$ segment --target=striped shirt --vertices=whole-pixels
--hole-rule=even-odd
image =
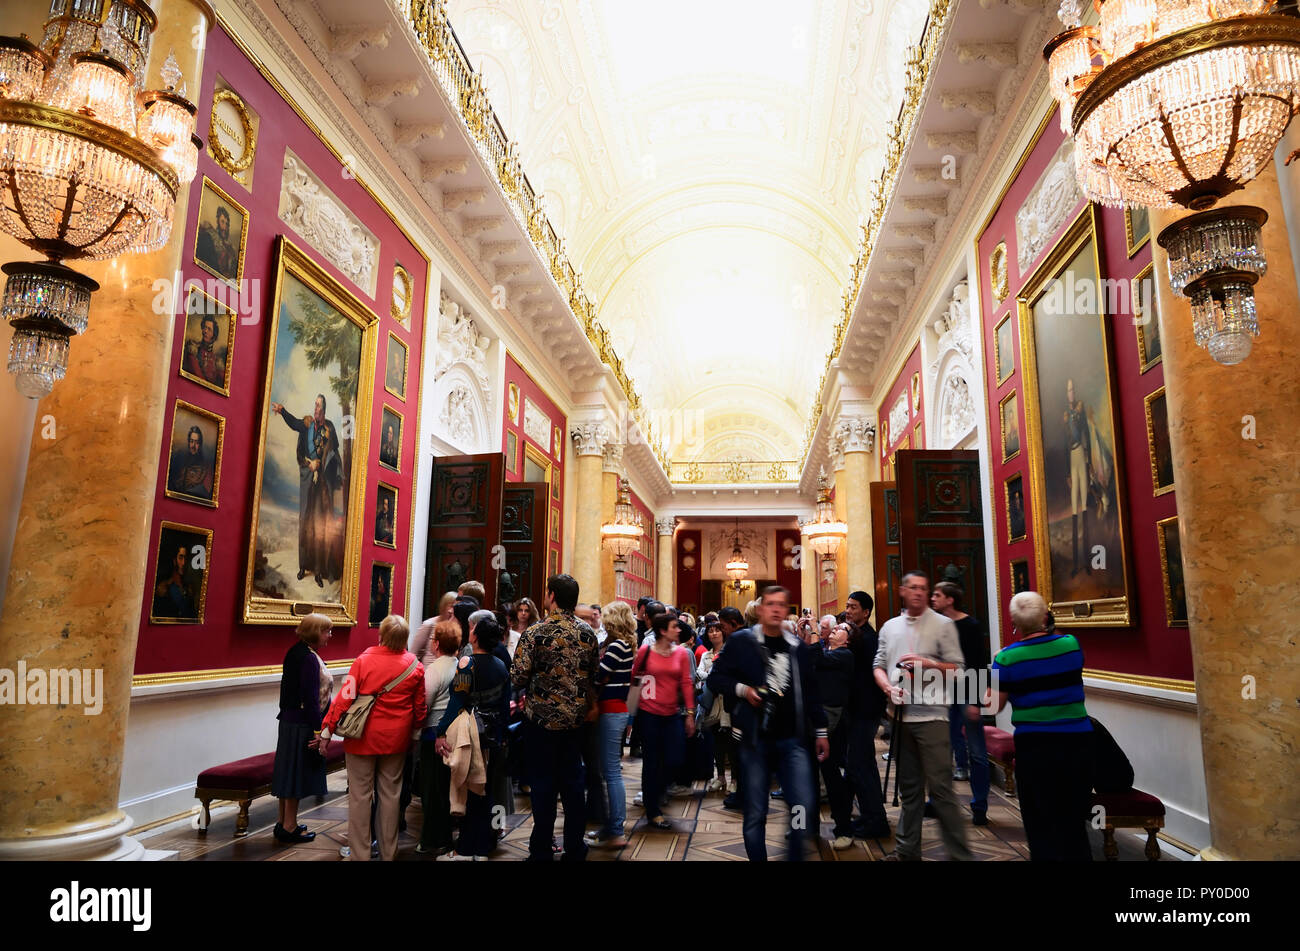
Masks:
[[[598,699],[600,713],[627,712],[627,697],[631,681],[631,673],[634,661],[633,648],[623,640],[616,638],[609,638],[602,654],[597,676],[600,689]]]
[[[1013,643],[998,653],[993,662],[993,669],[1000,691],[1008,693],[1013,709],[1012,720],[1016,733],[1084,733],[1092,730],[1085,707],[1082,675],[1083,655],[1077,640],[1069,634],[1043,634]]]

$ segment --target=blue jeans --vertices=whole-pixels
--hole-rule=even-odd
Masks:
[[[629,715],[625,712],[601,713],[599,720],[602,771],[608,806],[605,834],[610,837],[623,837],[626,817],[626,796],[621,767],[622,743]]]
[[[767,861],[765,830],[772,773],[776,772],[792,816],[787,858],[792,861],[802,861],[803,844],[809,825],[816,831],[819,826],[809,751],[798,737],[777,740],[765,739],[755,740],[747,736],[740,743],[739,752],[742,775],[741,792],[744,807],[743,836],[747,855],[750,861]]]
[[[678,715],[660,716],[640,711],[637,718],[640,728],[643,752],[643,804],[647,820],[654,819],[662,814],[660,803],[666,791],[669,780],[675,775],[683,760],[685,751],[684,719]]]
[[[965,711],[966,704],[955,704],[950,706],[949,717],[950,740],[957,769],[969,769],[972,798],[970,804],[974,813],[986,813],[990,784],[988,760],[982,719],[968,720]]]

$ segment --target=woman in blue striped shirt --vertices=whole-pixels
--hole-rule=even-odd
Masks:
[[[602,608],[602,618],[606,634],[596,678],[600,689],[598,700],[602,772],[607,797],[606,824],[599,834],[588,834],[588,842],[615,848],[625,847],[626,794],[621,769],[622,745],[629,717],[627,702],[636,647],[636,621],[628,605],[621,601],[614,601]]]
[[[1022,819],[1032,861],[1091,861],[1087,824],[1092,790],[1093,732],[1084,704],[1083,655],[1077,640],[1071,635],[1046,631],[1048,615],[1046,602],[1037,592],[1021,592],[1011,599],[1009,610],[1018,640],[998,653],[992,666],[999,693],[999,710],[1012,703],[1017,775]]]

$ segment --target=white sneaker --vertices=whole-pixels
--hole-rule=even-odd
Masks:
[[[339,854],[340,858],[345,859],[349,859],[351,854],[351,850],[349,846],[342,846],[339,850]]]
[[[633,800],[633,804],[637,806],[644,806],[644,799],[643,792],[638,791],[635,795]]]
[[[715,777],[710,779],[707,786],[707,792],[712,792],[725,791],[726,785],[720,778]]]
[[[479,861],[481,857],[475,856],[463,855],[453,851],[436,857],[434,861],[441,862],[445,861],[450,862],[458,861],[462,862],[469,861]]]
[[[851,848],[853,844],[853,838],[848,836],[840,836],[835,838],[831,842],[831,848],[836,851],[841,851]]]
[[[727,786],[727,793],[731,795],[738,794],[738,783],[734,780],[729,782]]]

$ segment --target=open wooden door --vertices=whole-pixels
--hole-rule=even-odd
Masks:
[[[885,621],[899,614],[898,588],[901,582],[902,570],[900,551],[900,520],[898,491],[896,482],[870,483],[871,511],[878,514],[873,519],[873,555],[875,586],[875,613],[874,626],[878,629]]]
[[[466,580],[480,580],[486,588],[486,608],[496,607],[497,569],[492,567],[494,547],[501,543],[504,481],[504,453],[499,452],[475,455],[435,457],[428,524],[428,551],[424,584],[425,615],[436,611],[438,600],[444,591],[454,591]]]
[[[501,538],[505,551],[505,569],[510,576],[508,584],[502,576],[498,576],[498,596],[502,602],[511,602],[527,596],[540,606],[544,592],[550,491],[547,482],[531,483],[507,483],[504,489],[502,534]]]
[[[984,533],[978,457],[976,450],[902,450],[897,453],[896,478],[899,519],[899,552],[901,572],[916,568],[927,572],[932,583],[943,580],[955,582],[965,593],[964,611],[975,616],[988,631],[987,572],[984,557]]]

